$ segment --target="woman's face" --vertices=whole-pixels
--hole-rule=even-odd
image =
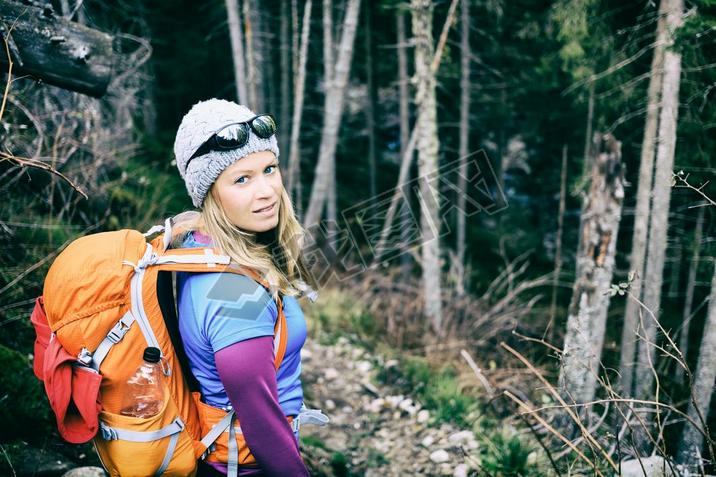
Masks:
[[[272,151],[262,151],[250,154],[236,161],[222,172],[213,185],[211,192],[218,201],[229,219],[234,225],[247,232],[263,232],[273,229],[278,225],[280,200],[283,189],[282,179],[278,167],[278,160]]]

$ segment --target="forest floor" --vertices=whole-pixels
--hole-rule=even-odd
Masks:
[[[398,365],[396,360],[386,360],[352,344],[346,338],[339,338],[334,344],[322,344],[316,339],[307,341],[302,354],[302,373],[307,406],[322,409],[330,418],[330,423],[325,427],[307,426],[301,428],[302,450],[314,476],[432,476],[445,475],[459,477],[471,473],[468,454],[478,446],[473,433],[443,423],[437,424],[429,411],[424,409],[411,396],[400,394],[388,384],[377,384],[375,377],[379,369]]]

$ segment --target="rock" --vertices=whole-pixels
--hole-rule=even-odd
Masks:
[[[416,414],[417,410],[417,409],[413,404],[413,403],[412,399],[408,398],[409,399],[405,399],[399,403],[398,408],[406,412],[411,416]]]
[[[339,375],[338,371],[334,368],[326,368],[324,371],[324,376],[326,380],[333,380],[339,377]]]
[[[81,467],[73,469],[66,473],[61,476],[63,477],[105,477],[106,475],[105,471],[101,468],[92,466],[90,467]]]
[[[426,423],[429,419],[430,418],[430,414],[428,410],[422,410],[417,413],[417,422],[423,424],[421,423]]]
[[[404,400],[404,396],[402,395],[399,395],[395,396],[386,396],[385,399],[391,408],[395,408]]]
[[[432,435],[428,435],[421,441],[421,445],[427,448],[431,446],[435,441],[435,439]]]
[[[457,444],[464,442],[474,441],[475,439],[474,435],[471,431],[467,430],[463,430],[452,434],[447,438],[450,443]]]
[[[356,370],[364,374],[369,372],[372,368],[372,364],[368,361],[362,360],[364,361],[358,361],[355,365]]]
[[[453,472],[453,477],[467,477],[468,473],[468,467],[467,465],[463,463],[464,464],[458,464],[455,468]]]
[[[378,414],[384,407],[385,405],[385,400],[381,398],[378,398],[373,400],[366,405],[365,404],[364,409],[370,412]]]
[[[437,463],[444,463],[448,461],[449,461],[450,457],[447,451],[446,451],[442,449],[438,449],[440,450],[433,451],[430,455],[429,457],[432,462]]]
[[[376,397],[380,397],[380,393],[378,389],[372,384],[371,383],[364,380],[364,381],[360,382],[364,389],[371,393],[372,395]]]
[[[677,474],[672,471],[666,461],[661,456],[650,456],[652,457],[642,458],[640,460],[632,460],[621,462],[622,477],[677,477]],[[644,475],[644,471],[646,471],[646,476]],[[671,465],[675,468],[675,464]]]
[[[336,405],[334,401],[330,399],[327,399],[325,402],[325,409],[328,411],[334,410],[336,407]]]
[[[4,462],[0,463],[0,475],[34,476],[37,477],[57,477],[72,469],[77,464],[73,464],[64,456],[56,452],[46,449],[39,449],[28,446],[24,446],[13,452],[12,461],[14,472],[4,466]]]

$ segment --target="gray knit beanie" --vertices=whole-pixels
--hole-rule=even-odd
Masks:
[[[195,207],[200,208],[211,186],[223,171],[236,161],[254,152],[270,151],[279,157],[279,150],[275,134],[266,139],[259,138],[251,129],[247,144],[238,149],[223,151],[214,151],[195,158],[189,163],[189,159],[198,148],[215,133],[230,124],[246,121],[257,115],[245,106],[229,101],[217,99],[211,99],[195,104],[183,118],[178,129],[174,145],[174,152],[179,173],[185,182],[187,190]]]

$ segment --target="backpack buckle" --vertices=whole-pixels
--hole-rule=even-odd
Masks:
[[[100,432],[104,440],[115,440],[119,439],[118,435],[115,429],[112,428],[101,424],[100,428]]]
[[[77,361],[83,365],[86,366],[90,366],[93,360],[93,355],[90,351],[83,347],[77,357]]]
[[[106,337],[110,341],[114,344],[116,344],[121,341],[124,336],[130,328],[132,322],[128,323],[122,320],[126,317],[122,317],[113,327],[108,333]]]

